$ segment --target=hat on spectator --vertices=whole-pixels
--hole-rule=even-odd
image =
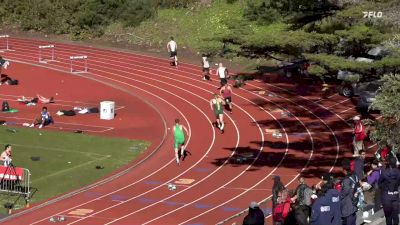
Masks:
[[[251,202],[249,207],[252,209],[257,208],[255,207],[259,207],[259,204],[257,202],[253,201]]]
[[[360,116],[355,116],[354,115],[353,120],[356,121],[360,120]]]

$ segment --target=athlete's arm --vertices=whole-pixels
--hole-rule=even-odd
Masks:
[[[210,107],[212,111],[213,109],[213,100],[214,99],[210,100]]]
[[[190,136],[190,133],[189,133],[187,128],[185,127],[187,126],[181,125],[182,127],[185,131],[188,136]]]
[[[170,42],[167,43],[167,49],[169,53],[170,51]]]
[[[231,85],[228,85],[228,88],[231,93],[232,95],[233,93],[233,88],[232,90]]]

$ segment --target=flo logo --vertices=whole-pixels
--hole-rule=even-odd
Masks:
[[[363,18],[382,18],[383,14],[382,12],[370,11],[366,11],[362,13],[364,14]]]

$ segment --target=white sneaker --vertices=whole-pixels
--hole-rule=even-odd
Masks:
[[[41,123],[38,128],[41,129],[43,126]]]
[[[33,122],[29,127],[34,127],[34,126]]]

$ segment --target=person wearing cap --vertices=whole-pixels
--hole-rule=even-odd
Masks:
[[[5,149],[0,156],[0,160],[2,161],[4,166],[9,166],[11,164],[12,158],[12,146],[8,144],[6,146],[5,144]]]
[[[250,203],[248,215],[246,215],[243,221],[243,225],[264,225],[265,221],[265,216],[263,212],[259,207],[258,203],[253,201],[253,202]]]
[[[381,201],[379,186],[378,182],[381,173],[381,169],[378,164],[380,163],[376,160],[374,160],[371,164],[371,171],[370,169],[367,173],[367,183],[373,188],[374,192],[374,210],[375,212],[379,210],[380,209],[382,204]]]
[[[367,135],[366,134],[365,128],[359,116],[355,116],[353,119],[355,126],[353,132],[354,136],[353,139],[353,143],[354,155],[352,155],[356,157],[359,156],[359,151],[364,149],[364,139],[365,139]]]
[[[393,156],[389,156],[388,160],[389,164],[389,167],[383,170],[379,178],[379,188],[381,191],[381,195],[382,203],[387,225],[399,225],[399,197],[400,175],[400,171],[397,167],[397,160]]]

